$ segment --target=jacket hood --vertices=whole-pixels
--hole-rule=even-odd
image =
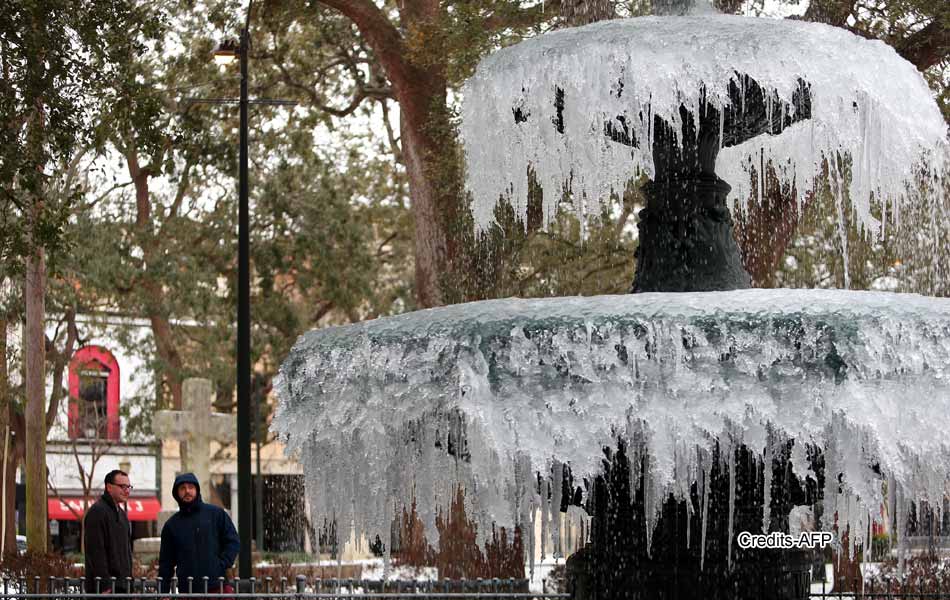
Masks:
[[[193,504],[201,503],[201,491],[200,484],[196,476],[192,473],[182,473],[175,478],[172,489],[172,495],[180,507],[184,508],[184,504],[180,499],[178,495],[178,487],[184,483],[190,483],[195,485],[197,491],[196,498]]]

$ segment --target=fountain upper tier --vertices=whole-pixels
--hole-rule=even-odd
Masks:
[[[577,212],[596,211],[596,202],[623,188],[638,171],[654,177],[653,136],[655,116],[675,125],[681,123],[681,105],[700,121],[707,102],[719,112],[728,130],[729,114],[742,115],[751,79],[760,89],[771,132],[750,138],[719,132],[718,175],[733,186],[731,199],[750,196],[750,171],[758,171],[771,160],[781,179],[794,183],[800,195],[811,188],[825,157],[851,157],[849,196],[865,226],[877,225],[869,210],[871,193],[900,203],[907,185],[915,185],[915,169],[927,162],[932,177],[938,177],[946,161],[946,124],[921,73],[883,42],[864,39],[839,28],[814,23],[718,15],[690,17],[651,17],[608,21],[542,35],[487,56],[464,87],[461,132],[466,156],[468,188],[474,196],[476,222],[481,229],[491,224],[498,197],[508,197],[519,215],[526,216],[529,169],[533,171],[544,191],[544,224],[549,223],[564,190],[570,187]],[[800,116],[802,87],[807,88],[810,116]],[[843,182],[845,166],[831,160],[832,175]]]
[[[447,503],[455,484],[470,490],[471,512],[483,525],[526,523],[535,471],[549,472],[552,458],[568,463],[577,477],[597,474],[601,448],[644,428],[657,507],[670,491],[682,498],[704,466],[696,461],[716,443],[743,444],[758,453],[786,438],[796,439],[795,470],[806,475],[805,445],[814,443],[825,450],[828,473],[842,473],[841,490],[873,512],[880,506],[881,472],[912,497],[941,498],[948,469],[946,434],[950,429],[950,300],[909,295],[815,290],[744,290],[731,292],[636,295],[488,301],[446,307],[310,332],[300,338],[282,367],[276,386],[281,402],[272,426],[302,458],[311,502],[319,518],[333,515],[368,532],[388,531],[393,503],[414,497],[432,535],[437,506]],[[838,500],[838,485],[824,497],[830,511]]]

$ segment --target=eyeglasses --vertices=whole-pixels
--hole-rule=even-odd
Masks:
[[[109,485],[115,485],[113,486],[119,487],[124,491],[131,491],[133,488],[133,486],[129,484],[115,484],[113,483]]]

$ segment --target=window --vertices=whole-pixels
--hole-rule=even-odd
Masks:
[[[68,414],[70,439],[103,439],[120,440],[119,403],[119,386],[120,368],[113,354],[101,346],[90,345],[79,349],[74,355],[69,366],[69,403]]]
[[[87,369],[79,372],[79,402],[80,422],[79,427],[81,437],[91,439],[108,438],[108,416],[107,389],[108,371]]]

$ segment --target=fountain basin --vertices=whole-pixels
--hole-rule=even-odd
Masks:
[[[942,499],[950,461],[945,432],[950,428],[950,300],[906,294],[820,290],[743,290],[739,291],[486,301],[445,307],[309,332],[300,338],[283,365],[275,387],[281,400],[272,427],[302,459],[314,518],[334,517],[372,534],[389,531],[394,506],[415,499],[430,540],[437,539],[434,521],[437,510],[447,505],[457,484],[465,488],[469,511],[484,533],[494,524],[532,526],[534,510],[550,515],[561,502],[559,486],[550,499],[538,493],[536,473],[551,473],[567,464],[577,480],[598,473],[602,448],[636,436],[652,458],[645,478],[656,511],[668,495],[687,500],[690,487],[708,471],[712,447],[745,447],[766,457],[785,440],[796,440],[790,459],[797,476],[809,476],[808,445],[822,449],[828,474],[824,492],[825,512],[858,532],[865,531],[884,500],[880,483],[889,479],[891,498]]]
[[[840,199],[853,203],[858,220],[873,232],[879,224],[870,211],[871,196],[901,204],[908,185],[916,185],[920,165],[927,164],[936,190],[947,156],[946,124],[922,74],[882,41],[864,39],[838,27],[800,21],[708,14],[695,16],[618,19],[546,33],[498,51],[483,59],[463,90],[461,138],[465,149],[467,187],[474,199],[473,213],[479,230],[493,225],[496,203],[504,197],[526,221],[530,172],[543,190],[543,226],[551,221],[566,190],[578,215],[598,214],[597,202],[622,191],[629,180],[642,174],[655,178],[654,138],[656,116],[678,127],[683,120],[681,108],[700,121],[708,105],[720,111],[717,174],[732,186],[732,201],[764,196],[762,173],[770,161],[780,179],[804,194],[828,165]],[[763,134],[748,139],[729,123],[740,122],[748,109],[750,78],[761,90]],[[808,120],[797,121],[803,89],[809,90]],[[759,173],[755,188],[750,174]]]

